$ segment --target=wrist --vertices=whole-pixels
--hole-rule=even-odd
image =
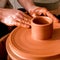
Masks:
[[[30,11],[32,11],[36,9],[38,7],[34,5],[30,7],[29,7],[27,11],[30,13]]]

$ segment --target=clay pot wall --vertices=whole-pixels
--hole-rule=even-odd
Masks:
[[[44,17],[42,16],[38,17],[40,16],[37,17],[33,19],[32,19],[31,23],[32,29],[31,27],[32,38],[35,40],[45,40],[51,38],[53,33],[53,23],[52,19],[48,18],[50,17]]]

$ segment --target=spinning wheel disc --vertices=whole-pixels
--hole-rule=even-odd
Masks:
[[[40,41],[36,40],[33,40],[31,37],[31,29],[24,28],[18,27],[13,31],[12,32],[8,38],[7,40],[6,47],[8,52],[11,52],[18,57],[21,58],[27,59],[28,58],[35,58],[44,57],[53,56],[59,54],[60,54],[60,24],[59,23],[55,23],[57,24],[54,24],[54,30],[52,38],[48,40],[38,40]],[[11,55],[11,53],[8,54]]]

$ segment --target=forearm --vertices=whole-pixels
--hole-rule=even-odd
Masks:
[[[0,22],[1,22],[3,15],[5,8],[0,8]]]
[[[28,11],[33,8],[35,7],[35,3],[34,5],[33,0],[18,0],[19,3]]]
[[[0,8],[0,21],[1,23],[2,15],[2,8]]]

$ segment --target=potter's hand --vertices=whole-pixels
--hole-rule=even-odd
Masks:
[[[16,26],[29,27],[30,25],[30,21],[31,17],[19,10],[12,9],[0,9],[1,10],[2,10],[0,16],[0,21],[5,24],[9,26]]]
[[[34,7],[32,10],[31,8],[29,12],[32,17],[35,17],[43,14],[44,16],[48,16],[48,17],[52,18],[53,22],[59,22],[59,20],[53,15],[45,8],[39,7]]]

